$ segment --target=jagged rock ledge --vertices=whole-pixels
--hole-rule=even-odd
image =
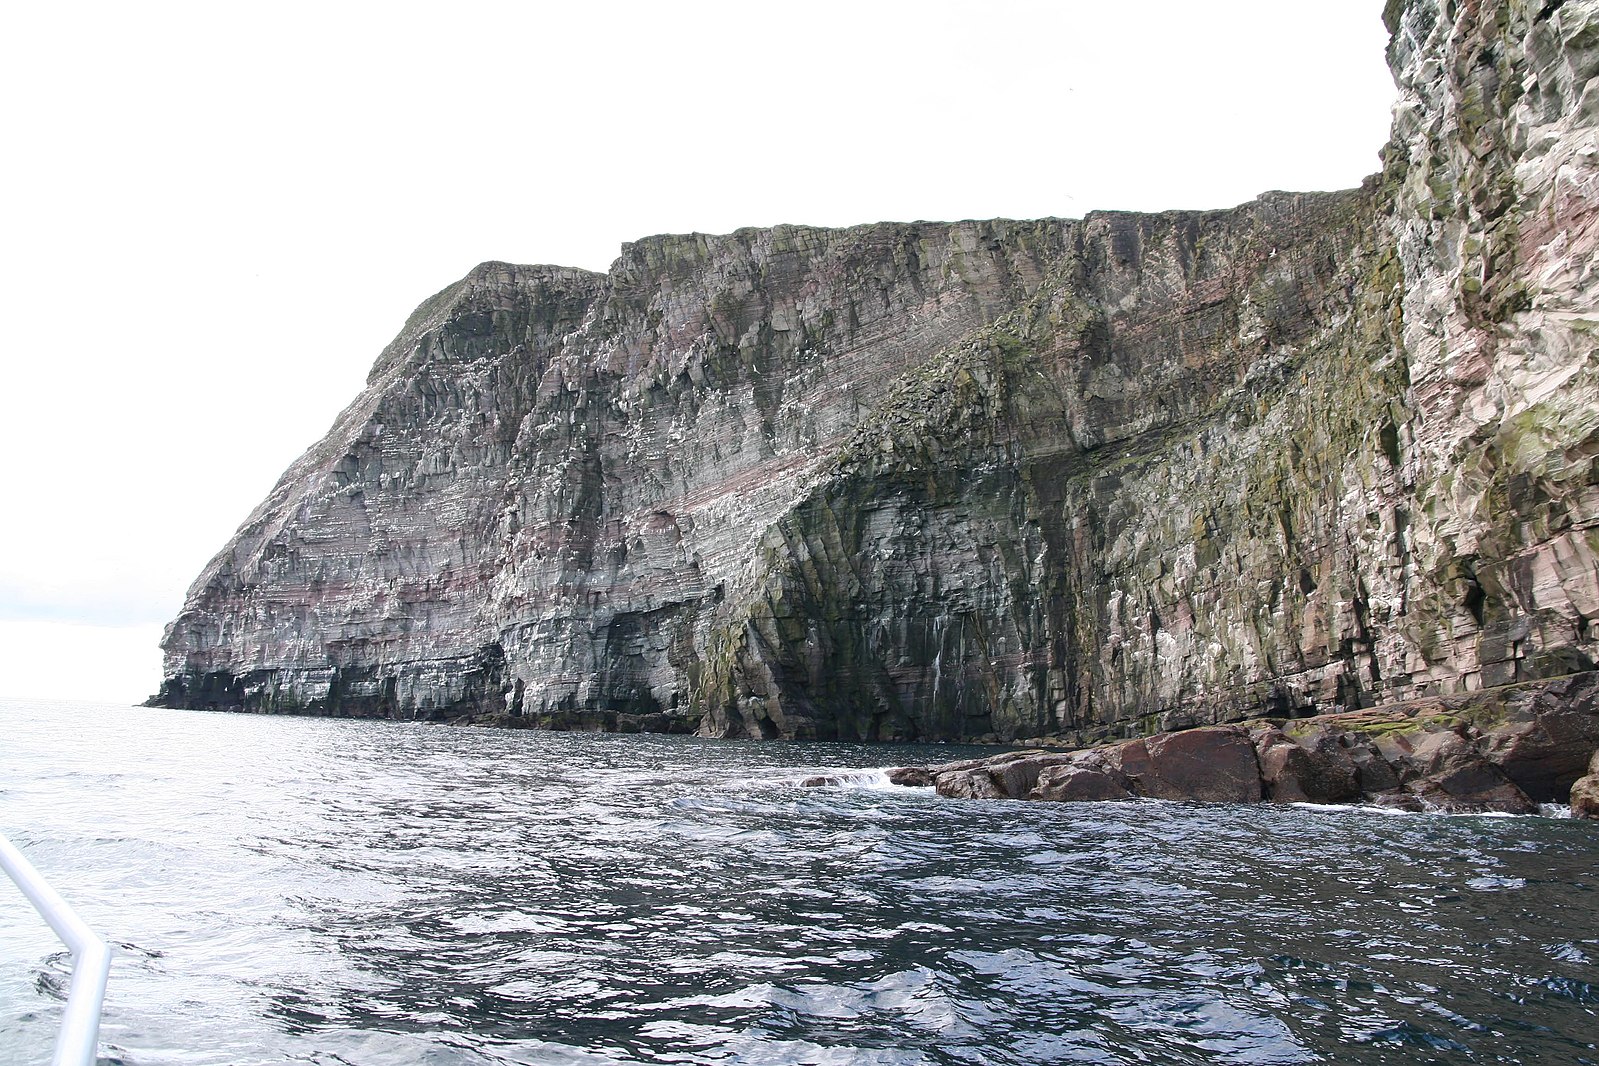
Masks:
[[[1408,810],[1456,813],[1538,813],[1540,803],[1570,801],[1574,816],[1599,819],[1599,672],[1589,672],[1547,682],[1299,719],[1267,719],[1234,725],[1208,726],[1067,752],[1032,749],[925,767],[902,767],[889,772],[896,785],[934,785],[940,795],[958,798],[1057,801],[1094,801],[1148,798],[1239,803],[1365,803]]]

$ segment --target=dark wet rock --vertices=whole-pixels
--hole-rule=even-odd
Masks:
[[[1426,812],[1429,808],[1414,794],[1401,790],[1387,790],[1367,796],[1364,801],[1371,805],[1383,808],[1418,813]]]
[[[1589,732],[1587,694],[1599,689],[1590,678],[1572,678],[1455,697],[1431,699],[1294,720],[1261,721],[1247,726],[1209,726],[1067,752],[1034,750],[1014,751],[929,768],[941,794],[958,797],[1063,800],[1146,798],[1246,803],[1261,801],[1327,803],[1365,802],[1398,809],[1474,813],[1536,813],[1540,796],[1528,793],[1513,776],[1518,766],[1528,780],[1552,766],[1567,774],[1579,749],[1588,774],[1571,791],[1574,810],[1588,810],[1599,784]]]
[[[1587,774],[1578,780],[1571,788],[1569,798],[1572,815],[1579,818],[1599,820],[1599,750],[1595,750],[1587,769]]]
[[[1261,776],[1254,748],[1246,731],[1236,726],[1199,728],[1155,737],[1142,742],[1148,758],[1147,767],[1136,775],[1128,770],[1128,763],[1124,760],[1122,768],[1141,794],[1158,798],[1240,803],[1255,803],[1262,798]]]
[[[891,769],[886,773],[891,784],[908,787],[928,787],[933,785],[933,778],[931,772],[925,767],[902,767]]]
[[[1406,786],[1427,808],[1452,813],[1481,813],[1536,814],[1539,806],[1486,759],[1458,766],[1446,773],[1418,780]]]
[[[1359,769],[1349,748],[1341,742],[1341,737],[1319,728],[1294,737],[1276,727],[1268,727],[1254,734],[1265,798],[1279,802],[1337,803],[1356,799],[1362,792]]]
[[[937,773],[934,777],[934,785],[938,795],[952,798],[971,799],[1000,799],[1009,798],[1000,788],[987,770],[979,768],[966,770],[953,770]]]
[[[506,729],[525,729],[538,728],[539,724],[533,720],[525,717],[492,713],[479,715],[470,715],[449,722],[450,725],[483,727]]]
[[[1543,802],[1565,799],[1577,779],[1585,773],[1590,756],[1599,748],[1599,674],[1590,672],[1554,682],[1545,687],[1519,690],[1503,700],[1504,721],[1492,725],[1482,752],[1531,798]]]
[[[1349,754],[1356,771],[1356,780],[1359,793],[1373,795],[1398,789],[1400,785],[1399,776],[1392,766],[1382,756],[1373,742],[1367,737],[1351,734],[1349,738]]]

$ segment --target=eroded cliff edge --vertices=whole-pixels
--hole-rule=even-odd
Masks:
[[[162,705],[401,717],[483,716],[551,726],[694,731],[721,736],[907,738],[1098,737],[1263,716],[1289,717],[1487,688],[1592,669],[1599,646],[1599,404],[1594,277],[1599,0],[1486,3],[1390,2],[1390,59],[1402,94],[1382,172],[1356,192],[1267,195],[1230,211],[822,229],[795,227],[647,239],[627,246],[608,274],[488,263],[419,307],[328,436],[301,458],[198,579],[166,640]]]

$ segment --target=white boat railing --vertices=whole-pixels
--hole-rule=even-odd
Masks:
[[[93,932],[29,862],[4,836],[0,834],[0,865],[73,954],[74,963],[69,991],[53,1060],[54,1066],[91,1066],[95,1061],[99,1025],[111,958],[109,945]]]

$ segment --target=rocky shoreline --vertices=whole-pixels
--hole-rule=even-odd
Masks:
[[[1266,719],[1178,731],[1070,751],[1027,749],[976,759],[889,771],[894,784],[935,787],[940,795],[957,798],[1071,802],[1150,798],[1236,803],[1365,803],[1415,812],[1535,814],[1545,802],[1569,802],[1575,817],[1599,819],[1599,672],[1587,672],[1548,682],[1296,719]]]

